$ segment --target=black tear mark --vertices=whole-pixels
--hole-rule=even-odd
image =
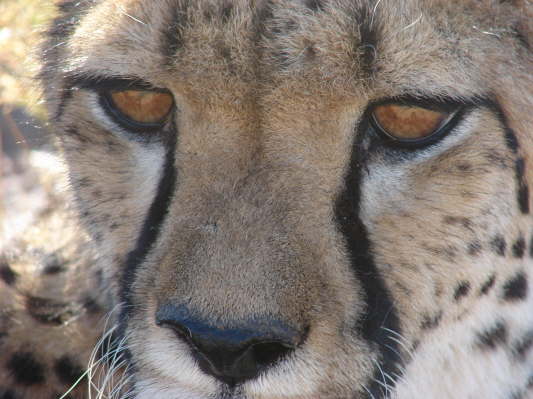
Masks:
[[[14,284],[15,284],[16,281],[18,277],[18,275],[10,266],[5,260],[0,260],[0,279],[6,284],[10,286]]]
[[[507,340],[508,336],[507,329],[504,323],[500,321],[496,323],[493,327],[484,331],[478,333],[476,338],[477,346],[481,349],[486,350],[491,349],[491,350],[495,349],[498,345],[505,344]]]
[[[470,290],[470,283],[467,281],[461,281],[455,288],[453,297],[456,302],[457,302],[462,298],[468,294]]]
[[[517,194],[517,198],[520,210],[524,214],[528,214],[530,210],[529,207],[529,188],[526,182],[525,173],[525,162],[524,158],[518,158],[515,163],[515,172],[518,185]]]
[[[82,367],[78,364],[70,357],[68,355],[64,355],[58,359],[54,363],[54,370],[60,381],[64,384],[70,386],[72,385],[83,375],[84,371]]]
[[[524,237],[520,236],[517,240],[513,245],[512,250],[513,256],[516,258],[521,258],[524,256],[525,250],[526,245]]]
[[[44,383],[45,379],[45,370],[43,364],[36,359],[32,353],[21,351],[13,354],[7,364],[7,368],[12,374],[17,383],[24,385],[35,385]]]
[[[517,358],[521,361],[525,360],[530,350],[533,346],[533,329],[524,334],[517,342],[514,343],[513,348],[513,352]]]
[[[433,315],[431,315],[427,314],[423,316],[422,321],[420,327],[423,330],[429,330],[438,327],[443,316],[443,313],[444,312],[440,311]]]
[[[178,132],[174,124],[171,131],[166,135],[169,141],[166,145],[167,149],[161,178],[158,184],[157,191],[150,206],[144,221],[133,250],[129,252],[126,258],[120,283],[120,297],[124,305],[121,309],[120,320],[120,330],[124,332],[129,314],[133,311],[131,291],[131,286],[135,280],[137,268],[144,260],[159,236],[160,230],[168,211],[176,184],[177,176],[177,171],[175,167],[175,153],[176,149]]]
[[[532,259],[533,257],[533,233],[530,239],[530,244],[529,244],[530,246],[529,255]]]
[[[507,301],[515,301],[524,299],[527,295],[528,291],[528,281],[525,273],[521,272],[515,276],[511,279],[507,281],[503,287],[503,299]]]
[[[496,278],[495,274],[491,275],[489,279],[481,286],[479,294],[482,295],[486,295],[494,285]]]
[[[357,331],[369,344],[380,352],[379,363],[374,370],[374,375],[369,375],[369,393],[375,398],[383,398],[386,394],[381,385],[382,374],[396,376],[399,371],[400,358],[396,343],[391,342],[388,331],[393,330],[401,335],[401,329],[397,312],[389,290],[380,271],[374,262],[372,251],[372,244],[365,226],[360,217],[360,207],[361,187],[365,165],[361,165],[364,152],[361,142],[364,135],[358,133],[366,131],[367,125],[363,121],[354,133],[354,141],[351,147],[351,152],[349,161],[342,186],[334,204],[335,221],[339,232],[344,240],[352,270],[355,276],[361,283],[366,304],[365,310],[360,315],[358,323],[355,327]]]
[[[506,247],[506,243],[504,237],[500,235],[496,235],[490,243],[491,248],[492,248],[497,255],[501,256],[505,256]]]

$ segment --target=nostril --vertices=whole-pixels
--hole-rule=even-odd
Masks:
[[[252,345],[250,349],[253,351],[253,355],[258,366],[267,367],[275,363],[287,355],[295,349],[295,346],[280,342],[260,342]]]
[[[178,323],[174,320],[157,319],[156,324],[161,327],[170,329],[177,335],[182,339],[190,343],[192,339],[192,334],[189,328],[182,324]]]
[[[280,320],[268,318],[256,318],[241,322],[239,327],[231,327],[210,323],[194,314],[185,306],[176,306],[167,304],[161,306],[156,313],[155,321],[158,326],[172,330],[177,338],[188,345],[201,370],[226,383],[232,385],[255,378],[269,367],[285,357],[303,343],[307,335],[307,329],[297,329]]]

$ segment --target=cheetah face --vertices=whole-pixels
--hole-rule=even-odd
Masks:
[[[524,67],[528,54],[518,30],[502,29],[521,17],[515,6],[478,4],[474,1],[271,1],[66,1],[49,37],[42,76],[82,219],[100,251],[120,314],[117,320],[127,349],[134,397],[221,399],[433,397],[464,397],[492,387],[484,378],[499,371],[485,362],[498,341],[494,325],[521,331],[533,325],[527,286],[531,262],[526,253],[531,232],[530,198],[531,160],[531,78]],[[443,363],[455,360],[457,365],[485,364],[487,372],[480,376],[472,371],[431,384]],[[504,308],[523,315],[512,320],[503,318]]]

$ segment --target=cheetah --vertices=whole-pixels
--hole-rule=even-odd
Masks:
[[[42,190],[24,227],[3,236],[0,248],[0,398],[273,399],[522,399],[533,398],[533,200],[533,54],[531,50],[533,11],[530,0],[62,0],[42,46],[39,78],[57,145],[56,154],[31,153],[27,174],[10,178],[35,181],[20,190]],[[56,167],[44,169],[45,159]]]

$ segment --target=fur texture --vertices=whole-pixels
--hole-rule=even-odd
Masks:
[[[533,398],[533,192],[533,94],[530,1],[462,0],[290,0],[88,0],[63,2],[45,41],[40,78],[71,190],[78,220],[61,205],[54,206],[20,239],[3,246],[0,321],[0,396],[44,399],[65,391],[82,371],[102,333],[91,366],[92,397],[256,399],[441,398]],[[163,306],[185,307],[190,315],[225,330],[274,319],[303,334],[296,349],[256,377],[231,387],[202,371],[186,343],[154,320]],[[404,97],[458,104],[463,111],[455,127],[437,143],[414,150],[386,144],[368,121],[371,106],[378,101]],[[167,124],[157,134],[132,133],[117,124],[102,108],[99,97],[105,83],[117,78],[141,81],[173,93],[176,108]],[[48,255],[61,257],[68,266],[50,282],[29,247],[37,240]],[[52,303],[31,302],[38,294],[62,304],[57,313]],[[87,391],[85,378],[71,393],[82,399]]]

